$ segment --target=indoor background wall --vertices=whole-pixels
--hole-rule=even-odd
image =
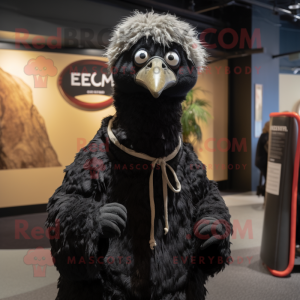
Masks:
[[[203,138],[201,143],[197,143],[193,146],[200,160],[207,166],[207,175],[210,180],[223,181],[228,179],[228,152],[223,150],[227,148],[228,130],[228,75],[225,71],[228,66],[228,60],[222,60],[209,65],[209,70],[199,75],[196,87],[201,88],[196,93],[197,97],[208,100],[210,104],[209,111],[212,117],[209,119],[207,124],[201,122],[200,125],[203,132]]]
[[[229,127],[230,140],[236,139],[240,143],[244,139],[246,143],[246,150],[244,147],[239,151],[229,151],[229,163],[235,165],[242,166],[243,164],[246,168],[241,168],[237,171],[229,172],[230,184],[230,188],[241,191],[247,191],[251,190],[251,154],[249,149],[251,146],[251,74],[249,74],[244,71],[240,74],[231,73],[230,82]],[[230,60],[230,68],[233,69],[239,67],[243,70],[251,66],[251,56],[236,58]]]
[[[286,74],[279,74],[279,110],[280,112],[287,111],[292,111],[293,107],[293,106],[296,102],[300,100],[300,75]]]
[[[252,10],[252,33],[255,28],[260,28],[261,38],[261,44],[264,49],[264,53],[251,56],[252,63],[251,96],[251,148],[249,149],[251,154],[251,166],[252,170],[251,175],[251,189],[255,191],[259,181],[259,170],[255,165],[255,159],[257,143],[259,137],[255,137],[255,84],[263,84],[262,122],[262,127],[269,119],[269,114],[272,112],[278,112],[279,108],[279,58],[273,59],[271,55],[278,55],[280,50],[279,44],[280,36],[279,32],[280,24],[280,19],[278,15],[274,15],[272,11],[254,6]],[[258,73],[255,68],[260,68]]]
[[[239,141],[246,139],[247,151],[239,151],[229,153],[229,162],[235,164],[245,164],[246,168],[241,172],[233,172],[230,174],[230,188],[243,191],[256,190],[259,180],[260,171],[255,165],[255,159],[257,144],[259,137],[255,137],[255,84],[262,84],[263,88],[262,105],[262,127],[269,119],[270,112],[278,112],[279,106],[279,59],[273,59],[271,55],[277,55],[280,53],[279,44],[279,34],[280,20],[278,15],[274,15],[272,11],[253,5],[249,15],[245,16],[242,27],[247,29],[251,36],[256,28],[260,33],[261,45],[257,44],[257,38],[252,46],[253,49],[262,47],[265,53],[255,54],[251,56],[236,58],[230,60],[230,65],[231,69],[240,66],[243,71],[246,66],[251,67],[251,73],[246,74],[243,72],[239,75],[231,73],[230,77],[229,126],[230,139],[236,138]]]

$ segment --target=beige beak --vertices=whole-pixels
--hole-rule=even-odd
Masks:
[[[136,75],[135,79],[136,83],[148,89],[151,93],[154,98],[158,98],[164,90],[176,84],[177,83],[177,79],[173,71],[167,67],[167,65],[160,57],[155,57],[149,61]]]

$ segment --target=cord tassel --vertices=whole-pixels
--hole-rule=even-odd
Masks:
[[[114,116],[109,122],[107,130],[110,140],[119,148],[126,153],[139,158],[146,160],[151,161],[152,168],[149,180],[149,192],[151,215],[151,224],[150,239],[149,244],[152,251],[157,244],[155,240],[154,234],[155,212],[154,190],[153,183],[154,170],[156,165],[160,165],[162,172],[163,195],[164,207],[164,213],[165,223],[164,234],[167,234],[169,230],[168,217],[168,186],[175,193],[179,193],[181,190],[181,185],[174,170],[167,162],[175,157],[179,151],[181,147],[181,139],[179,136],[179,144],[171,154],[166,157],[162,158],[154,158],[147,155],[143,153],[135,152],[134,150],[130,149],[119,143],[112,131],[112,125],[117,115]],[[171,171],[176,183],[176,189],[173,187],[168,178],[166,170],[166,166]]]

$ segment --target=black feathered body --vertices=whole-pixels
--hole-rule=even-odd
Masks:
[[[51,240],[51,251],[60,275],[57,300],[89,299],[110,300],[200,300],[205,298],[206,290],[204,286],[207,279],[223,269],[230,254],[229,240],[225,239],[201,251],[200,246],[204,243],[193,232],[194,225],[204,217],[213,216],[230,224],[230,215],[215,183],[207,179],[205,169],[189,144],[183,144],[177,155],[168,163],[176,173],[182,188],[179,193],[173,193],[168,187],[168,207],[169,233],[164,235],[164,212],[162,178],[162,170],[156,166],[154,170],[155,234],[157,246],[152,251],[149,244],[150,236],[151,215],[149,193],[150,162],[127,154],[109,141],[107,131],[108,122],[111,117],[107,117],[92,141],[76,155],[74,162],[65,168],[66,173],[62,184],[50,199],[48,205],[46,227],[59,227],[59,235]],[[122,145],[155,158],[165,157],[174,151],[179,142],[181,131],[180,117],[182,113],[181,104],[187,93],[197,82],[197,70],[180,45],[174,43],[167,48],[144,37],[118,57],[114,65],[114,104],[117,114],[112,131]],[[158,56],[163,59],[167,51],[176,50],[180,58],[180,68],[172,69],[178,81],[176,85],[164,90],[158,98],[154,98],[149,91],[135,82],[135,74],[142,68],[134,65],[134,54],[140,49],[146,49],[149,57]],[[119,237],[104,238],[101,225],[101,211],[107,203],[119,203],[127,208],[127,220],[126,227]],[[174,187],[175,183],[170,170],[167,168],[168,178]]]
[[[200,252],[201,240],[194,235],[193,227],[203,216],[216,215],[230,224],[230,216],[227,208],[219,193],[216,183],[207,179],[205,168],[199,160],[189,144],[183,144],[177,156],[167,163],[175,170],[182,187],[181,193],[174,194],[168,187],[168,202],[169,232],[164,236],[164,213],[161,170],[157,165],[154,170],[155,226],[155,237],[157,245],[153,251],[149,247],[151,216],[149,197],[149,180],[151,169],[151,162],[137,158],[125,153],[109,141],[107,133],[108,117],[103,120],[102,125],[92,141],[76,155],[75,161],[65,169],[66,174],[62,184],[50,199],[48,209],[47,227],[53,227],[56,221],[60,229],[59,238],[51,239],[52,253],[57,268],[60,274],[58,299],[103,299],[107,300],[118,299],[169,299],[204,299],[206,292],[204,285],[206,280],[225,267],[226,260],[230,255],[229,243],[227,239]],[[100,207],[110,202],[118,202],[126,207],[128,216],[126,228],[120,237],[109,239],[101,238],[101,229],[97,223]],[[175,186],[171,172],[167,169],[169,180]],[[214,257],[213,261],[207,257]]]

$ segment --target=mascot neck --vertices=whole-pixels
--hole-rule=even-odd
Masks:
[[[153,157],[164,157],[172,153],[178,144],[181,133],[181,125],[180,120],[182,112],[181,104],[181,100],[161,96],[157,99],[153,98],[151,94],[145,96],[145,93],[137,94],[131,94],[119,93],[115,87],[114,98],[114,104],[117,111],[117,117],[114,123],[113,131],[121,144],[136,151],[144,153]]]

